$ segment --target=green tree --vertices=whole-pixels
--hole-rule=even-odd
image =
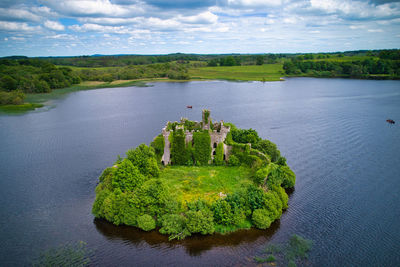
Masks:
[[[133,165],[137,167],[141,173],[147,176],[149,176],[158,177],[160,173],[155,154],[153,148],[145,145],[146,144],[140,144],[137,148],[133,150],[133,149],[129,150],[126,152],[127,158],[131,161]]]
[[[4,76],[0,78],[0,88],[3,90],[8,91],[12,91],[16,89],[18,84],[16,80],[10,76],[8,75],[4,75]]]
[[[267,210],[263,209],[257,209],[253,212],[252,219],[253,223],[257,228],[261,229],[265,229],[269,228],[272,222],[271,218],[269,217],[269,213]]]
[[[280,168],[282,176],[282,186],[285,188],[293,188],[295,184],[296,178],[296,177],[293,171],[287,166],[281,166]]]
[[[265,139],[266,140],[262,140],[257,143],[254,148],[255,148],[263,153],[268,155],[271,157],[271,161],[274,162],[275,162],[279,159],[280,155],[280,151],[277,148],[276,144],[270,141]]]
[[[187,230],[186,225],[187,220],[184,216],[176,214],[167,214],[163,216],[161,220],[162,226],[159,231],[163,234],[167,234],[170,235],[170,239],[176,239],[180,240],[186,237],[186,236],[190,236],[190,232]]]
[[[194,211],[190,211],[186,212],[187,222],[187,229],[192,233],[200,233],[204,235],[206,234],[210,234],[214,233],[215,229],[214,228],[214,220],[213,215],[211,211],[206,209],[202,209],[204,210]]]
[[[256,58],[256,65],[263,65],[264,63],[264,56],[260,55],[259,54]]]
[[[228,225],[232,224],[233,216],[231,207],[227,201],[222,199],[219,199],[213,203],[212,208],[214,216],[214,219],[216,223],[224,225]]]
[[[123,191],[131,191],[140,186],[144,183],[145,179],[145,178],[140,172],[137,167],[133,165],[131,161],[128,159],[124,159],[118,166],[117,164],[117,168],[113,176],[112,183],[113,187],[115,188],[119,188]]]
[[[156,225],[155,221],[150,215],[144,214],[146,215],[139,216],[137,219],[137,224],[139,228],[145,231],[149,231],[155,229]]]

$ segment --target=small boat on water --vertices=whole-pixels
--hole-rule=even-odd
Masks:
[[[187,108],[192,109],[192,105],[187,105]]]
[[[387,119],[386,121],[391,124],[395,124],[395,121],[391,119]]]

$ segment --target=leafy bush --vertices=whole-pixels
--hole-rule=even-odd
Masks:
[[[239,166],[240,164],[240,162],[238,158],[234,155],[230,155],[229,157],[228,164],[231,166]]]
[[[190,232],[188,231],[186,227],[186,223],[187,219],[184,216],[176,214],[167,214],[163,216],[161,220],[162,226],[160,229],[160,233],[170,235],[170,240],[173,239],[177,239],[179,240],[185,238],[186,236],[190,236]]]
[[[260,229],[265,229],[269,227],[272,222],[271,218],[269,217],[269,213],[267,210],[263,209],[258,209],[254,211],[252,216],[252,220],[255,226]]]
[[[231,207],[227,201],[222,199],[219,199],[213,203],[212,208],[215,222],[219,224],[226,225],[232,224],[233,218],[232,208]]]
[[[296,177],[293,171],[287,166],[283,166],[281,167],[280,167],[282,178],[282,186],[285,188],[293,188],[295,184],[296,178]]]
[[[260,141],[261,139],[256,131],[252,129],[241,129],[233,128],[232,130],[231,128],[232,137],[233,141],[234,141],[238,143],[250,143],[253,145]]]
[[[114,173],[112,180],[112,185],[114,188],[118,188],[122,191],[131,191],[135,189],[136,187],[140,186],[144,183],[145,179],[145,178],[140,172],[138,168],[132,164],[132,162],[128,159],[124,159],[117,167],[116,171]]]
[[[195,211],[191,210],[191,211],[186,212],[187,222],[187,229],[188,229],[190,233],[200,233],[204,235],[214,233],[214,221],[212,212],[206,209],[202,209],[204,210]]]
[[[137,148],[133,150],[129,150],[126,152],[127,158],[131,161],[133,165],[137,167],[141,173],[145,175],[154,177],[158,177],[160,172],[155,156],[154,149],[151,147],[144,145],[146,144],[142,144],[137,147]]]
[[[280,155],[280,151],[277,148],[276,144],[268,140],[261,140],[256,144],[254,148],[255,148],[263,153],[268,155],[271,157],[271,161],[274,162],[275,162],[279,159]]]
[[[24,103],[25,96],[23,92],[18,90],[10,92],[8,92],[0,91],[0,105],[19,105]]]
[[[146,215],[139,216],[137,219],[137,224],[139,228],[145,231],[149,231],[155,229],[156,224],[154,219],[149,215],[145,214]]]

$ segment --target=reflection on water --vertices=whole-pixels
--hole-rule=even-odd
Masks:
[[[184,247],[187,253],[192,256],[199,256],[204,252],[219,247],[236,247],[240,245],[246,245],[246,243],[252,243],[258,240],[265,243],[279,229],[280,221],[278,220],[273,223],[269,229],[265,230],[252,229],[248,230],[240,230],[233,233],[223,235],[217,234],[204,236],[199,234],[193,235],[189,238],[180,241],[176,240],[169,241],[167,236],[155,231],[146,232],[134,227],[122,226],[116,226],[104,220],[96,219],[95,218],[94,223],[98,232],[104,235],[107,239],[112,240],[118,239],[123,241],[127,241],[135,246],[140,243],[145,242],[152,247],[167,247],[170,249],[176,247]]]

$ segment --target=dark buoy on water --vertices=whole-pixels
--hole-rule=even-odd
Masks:
[[[390,124],[395,124],[395,121],[391,119],[387,119],[386,121]]]
[[[192,106],[190,105],[188,105],[187,108],[192,109]]]

